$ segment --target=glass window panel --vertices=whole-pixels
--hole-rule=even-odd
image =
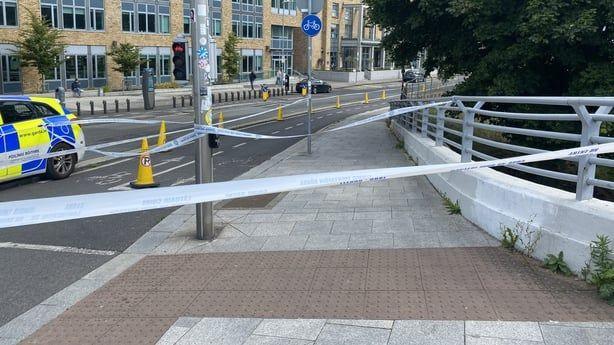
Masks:
[[[138,16],[139,28],[139,32],[146,32],[147,30],[147,17],[145,13],[139,13]]]
[[[133,23],[132,22],[133,14],[129,12],[122,12],[122,30],[125,31],[133,31],[132,27]]]
[[[147,14],[147,32],[154,33],[156,32],[155,23],[155,14]]]
[[[163,33],[169,33],[169,26],[170,28],[169,20],[169,16],[165,15],[161,15],[160,18],[160,32]]]
[[[85,29],[86,27],[85,12],[85,8],[75,8],[75,28],[78,29]]]
[[[20,66],[19,59],[15,56],[9,56],[7,57],[8,63],[5,65],[8,65],[8,78],[7,78],[9,82],[13,82],[20,81]]]
[[[189,34],[190,32],[190,18],[184,16],[183,19],[183,31],[185,34]]]
[[[6,2],[5,3],[4,2],[6,15],[5,20],[5,25],[12,26],[16,26],[17,24],[17,8],[16,3]]]
[[[76,63],[75,56],[67,56],[65,57],[66,73],[66,77],[68,80],[72,80],[76,78]]]
[[[77,58],[77,63],[78,77],[81,79],[86,79],[88,78],[87,69],[87,56],[85,55],[78,55]]]
[[[63,7],[63,18],[64,28],[72,29],[75,27],[74,22],[73,8],[71,7]]]
[[[85,4],[85,0],[74,0],[75,7],[76,6],[83,6],[84,8]]]

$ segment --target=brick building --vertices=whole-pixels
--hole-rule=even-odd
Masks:
[[[172,81],[172,60],[170,48],[174,38],[185,35],[189,38],[189,0],[0,0],[0,93],[34,92],[37,88],[37,76],[33,68],[21,67],[12,52],[14,48],[7,42],[7,38],[19,35],[21,26],[27,21],[27,9],[48,19],[52,26],[61,30],[67,39],[62,65],[46,74],[46,88],[52,90],[64,81],[68,84],[77,76],[85,89],[107,86],[111,89],[121,89],[124,76],[112,69],[112,60],[106,55],[114,42],[128,42],[140,47],[142,67],[154,68],[156,82]],[[233,31],[240,39],[240,79],[244,80],[252,69],[261,77],[272,77],[278,69],[306,72],[306,37],[299,28],[303,14],[295,9],[295,0],[210,0],[210,30],[217,43],[218,66],[221,65],[221,49],[227,36]],[[368,9],[358,0],[326,0],[322,13],[323,29],[313,40],[313,68],[317,70],[377,70],[391,67],[386,62],[385,51],[380,47],[381,31],[365,24],[365,13]],[[138,85],[140,71],[136,69],[126,80]]]

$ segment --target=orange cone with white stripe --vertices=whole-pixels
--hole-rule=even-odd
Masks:
[[[153,177],[152,165],[150,156],[148,151],[149,151],[148,143],[146,138],[142,139],[141,154],[139,157],[139,162],[136,181],[132,181],[130,184],[131,187],[136,189],[156,187],[160,184],[155,183]]]

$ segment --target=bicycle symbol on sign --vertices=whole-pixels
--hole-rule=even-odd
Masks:
[[[311,29],[318,31],[320,30],[320,24],[318,24],[315,20],[311,21],[309,20],[303,25],[303,29],[306,31],[308,31]]]

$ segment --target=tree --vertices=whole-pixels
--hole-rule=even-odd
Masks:
[[[64,37],[60,31],[52,27],[48,21],[43,19],[26,8],[28,15],[28,21],[21,31],[20,36],[17,40],[10,40],[8,41],[16,46],[16,54],[22,66],[36,67],[41,83],[41,91],[44,91],[45,74],[57,67],[61,64],[60,55],[64,52],[65,44],[62,42]]]
[[[140,53],[138,48],[130,43],[120,43],[119,45],[114,41],[108,54],[112,59],[116,66],[112,69],[123,74],[123,76],[127,75],[134,71],[141,63],[140,57]],[[125,82],[123,85],[125,86]]]
[[[232,80],[239,72],[238,68],[240,59],[240,56],[237,50],[237,46],[240,40],[233,32],[228,37],[224,45],[222,53],[222,65],[225,77],[228,80]]]
[[[428,52],[425,64],[428,73],[437,67],[440,76],[449,77],[455,74],[463,74],[470,77],[454,91],[459,94],[516,95],[614,95],[614,7],[611,0],[413,0],[364,0],[369,6],[369,18],[372,23],[379,25],[388,33],[383,40],[384,46],[390,50],[396,62],[407,63],[423,50]]]

